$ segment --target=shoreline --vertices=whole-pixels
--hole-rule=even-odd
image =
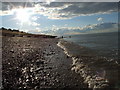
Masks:
[[[42,88],[87,88],[87,85],[83,83],[83,79],[80,75],[75,73],[76,72],[71,71],[72,59],[67,56],[61,48],[57,46],[59,39],[53,38],[38,38],[18,37],[3,37],[2,46],[2,63],[3,61],[2,75],[3,89],[8,89],[6,88],[13,89],[34,89],[36,90]]]
[[[100,57],[95,54],[91,49],[75,44],[75,43],[64,40],[61,40],[58,44],[58,46],[62,48],[67,56],[71,58],[72,58],[73,62],[72,61],[72,66],[71,70],[72,70],[77,73],[84,78],[84,83],[87,83],[89,88],[114,88],[119,87],[119,83],[118,79],[119,73],[118,67],[119,69],[119,65],[113,61],[114,62],[107,62],[106,60],[107,58]],[[79,53],[76,53],[77,52]]]

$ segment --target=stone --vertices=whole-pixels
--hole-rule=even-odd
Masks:
[[[14,50],[10,50],[10,52],[14,53]]]

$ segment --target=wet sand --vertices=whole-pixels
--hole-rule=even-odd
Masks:
[[[61,48],[57,46],[58,40],[59,39],[53,38],[36,38],[28,37],[30,38],[24,37],[3,37],[2,44],[2,77],[3,81],[2,81],[4,90],[5,89],[23,89],[27,88],[28,89],[37,90],[41,88],[76,88],[78,89],[87,87],[88,86],[83,83],[83,78],[78,74],[71,70],[72,64],[72,59],[67,56]]]

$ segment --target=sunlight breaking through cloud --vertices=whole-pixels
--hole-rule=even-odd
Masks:
[[[99,2],[89,3],[91,2],[87,3],[78,3],[72,2],[74,3],[66,2],[52,2],[52,0],[48,0],[48,3],[50,4],[41,3],[37,2],[39,3],[29,3],[28,6],[27,4],[25,8],[28,8],[32,10],[30,11],[34,13],[31,14],[35,15],[33,14],[39,14],[45,16],[46,16],[50,19],[69,19],[79,16],[88,16],[98,14],[109,14],[113,12],[117,12],[118,11],[117,9],[118,3],[104,3],[106,2],[102,3],[103,2],[99,3],[101,2],[97,3]],[[3,15],[7,15],[11,14],[11,12],[9,9],[5,9],[4,11],[4,8],[9,6],[9,8],[13,7],[8,4],[10,3],[6,4],[3,3],[3,8],[4,6],[2,13],[0,10],[0,14]],[[13,8],[17,7],[17,5],[19,4],[13,3],[11,4],[15,7]],[[23,5],[25,4],[20,4]],[[17,9],[19,8],[15,8]]]

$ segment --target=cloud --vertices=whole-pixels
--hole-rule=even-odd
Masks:
[[[44,2],[48,1],[53,2],[119,2],[119,0],[105,0],[107,1],[103,0],[97,1],[99,0],[95,1],[97,0],[20,0],[16,2],[24,2],[24,1],[29,2]],[[1,2],[11,2],[9,1],[14,2],[15,2],[17,1],[15,0],[5,0]],[[1,1],[2,0],[0,0],[0,1]]]
[[[29,22],[29,25],[32,26],[40,26],[40,24],[36,22]]]
[[[35,16],[31,18],[34,22],[35,21],[39,19],[39,17]]]
[[[3,15],[1,16],[6,15],[13,15],[14,14],[14,10],[20,9],[21,8],[26,9],[30,9],[31,8],[32,10],[33,6],[33,3],[29,2],[2,2],[2,7],[0,9],[0,15]]]
[[[97,18],[97,21],[103,21],[103,19],[104,18],[101,17]]]
[[[45,0],[46,4],[50,4],[52,2],[56,0]]]
[[[69,25],[67,24],[63,25],[65,26]]]
[[[69,19],[79,16],[84,16],[98,14],[106,14],[114,12],[118,12],[118,3],[116,2],[53,2],[49,4],[42,3],[38,2],[34,3],[26,3],[28,4],[22,3],[16,3],[12,2],[11,4],[9,3],[3,3],[2,9],[4,14],[3,15],[8,11],[14,8],[19,8],[20,6],[28,8],[32,8],[31,9],[34,13],[32,14],[39,14],[45,16],[46,16],[50,19]]]
[[[67,32],[69,33],[65,33],[65,35],[78,35],[83,33],[77,32]]]
[[[62,35],[79,34],[91,33],[95,33],[108,32],[114,32],[118,31],[118,24],[116,23],[104,23],[100,24],[97,24],[87,25],[83,27],[66,27],[56,28],[52,28],[52,30],[41,31],[42,33],[49,34]]]
[[[35,31],[37,32],[41,32],[41,29],[38,27],[37,26]]]
[[[42,31],[40,27],[36,27],[33,29],[21,29],[20,31],[28,32],[29,33],[38,34]]]
[[[74,17],[80,16],[84,16],[98,14],[106,14],[114,12],[115,12],[119,11],[116,9],[118,8],[117,5],[118,7],[117,3],[113,2],[109,3],[104,2],[102,3],[95,2],[97,3],[94,2],[80,3],[77,2],[76,4],[75,2],[71,3],[61,3],[53,2],[55,3],[50,3],[50,5],[43,4],[39,3],[34,6],[38,6],[37,7],[35,7],[40,9],[36,10],[36,12],[43,15],[48,17],[50,19],[70,19]]]

